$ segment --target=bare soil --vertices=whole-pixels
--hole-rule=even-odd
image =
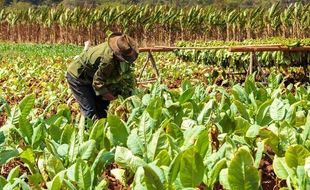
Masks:
[[[19,166],[20,172],[20,174],[26,173],[30,175],[30,171],[29,170],[19,158],[15,158],[11,160],[5,164],[0,167],[1,169],[0,171],[0,175],[6,178],[9,174],[11,170],[15,168],[17,166]]]
[[[103,174],[104,178],[108,181],[109,184],[108,189],[111,190],[128,190],[132,189],[130,187],[126,187],[118,180],[111,174],[111,170],[116,168],[120,168],[119,167],[117,164],[113,163],[112,164],[108,166],[106,170],[105,170]],[[132,183],[132,179],[130,179],[129,184],[131,184]]]

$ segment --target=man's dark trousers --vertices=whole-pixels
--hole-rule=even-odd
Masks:
[[[85,117],[92,119],[96,119],[105,118],[107,117],[107,111],[110,101],[106,100],[103,100],[101,96],[96,96],[95,92],[93,89],[92,85],[86,84],[84,84],[77,79],[73,77],[70,73],[67,73],[66,76],[68,82],[71,90],[75,98],[79,104],[81,110]]]

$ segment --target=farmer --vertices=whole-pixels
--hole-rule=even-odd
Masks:
[[[111,92],[112,86],[122,88],[120,81],[122,81],[123,75],[126,71],[123,70],[124,66],[130,66],[138,58],[138,46],[135,40],[127,35],[119,33],[113,33],[108,38],[107,42],[97,45],[86,50],[78,56],[75,59],[69,66],[68,68],[66,77],[70,88],[75,98],[79,104],[81,110],[85,117],[95,119],[105,118],[107,115],[107,109],[111,101],[115,99],[119,92]]]

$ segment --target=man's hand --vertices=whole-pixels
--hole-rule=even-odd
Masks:
[[[103,95],[102,96],[103,99],[106,100],[111,101],[115,99],[115,95],[114,97],[112,93],[109,92]]]

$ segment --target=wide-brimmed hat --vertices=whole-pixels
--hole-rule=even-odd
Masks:
[[[108,41],[109,45],[113,52],[116,57],[122,61],[133,63],[137,58],[139,53],[138,44],[133,38],[125,34],[119,33],[114,33],[109,36]]]

